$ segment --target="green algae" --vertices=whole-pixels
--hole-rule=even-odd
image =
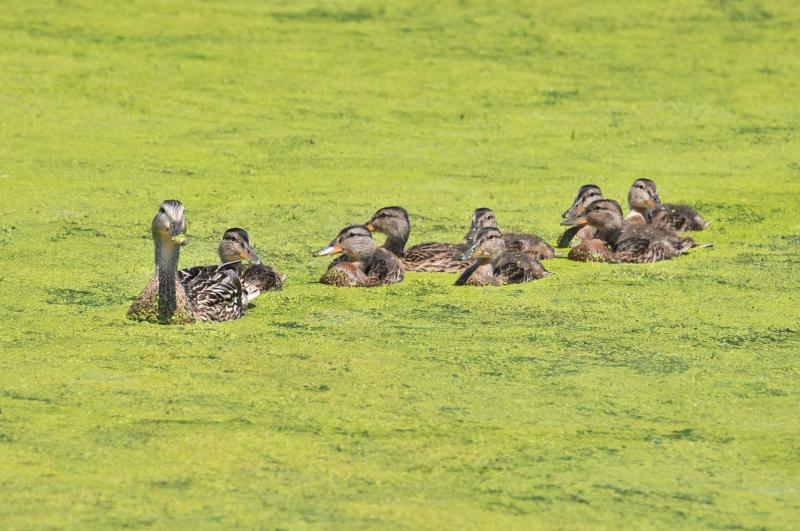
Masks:
[[[791,528],[800,512],[798,253],[800,249],[800,154],[796,101],[800,12],[789,2],[578,3],[406,2],[396,5],[342,2],[117,3],[77,2],[6,3],[0,23],[0,248],[0,521],[8,528],[210,527]],[[469,290],[454,288],[455,275],[407,274],[404,282],[374,290],[319,285],[326,263],[310,256],[344,225],[366,220],[380,206],[402,204],[412,215],[411,243],[460,240],[475,207],[493,207],[503,229],[535,231],[555,242],[561,217],[579,185],[594,181],[611,197],[623,200],[631,181],[644,175],[657,181],[664,201],[693,203],[713,225],[695,239],[716,245],[669,262],[646,265],[577,264],[555,258],[545,264],[555,275],[525,285]],[[183,266],[212,262],[224,228],[247,227],[262,258],[287,274],[285,290],[260,297],[243,320],[220,325],[154,326],[125,319],[127,309],[153,272],[149,222],[162,199],[176,197],[188,207],[190,244],[182,253]]]

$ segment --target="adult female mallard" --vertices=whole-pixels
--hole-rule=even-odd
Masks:
[[[128,317],[135,320],[162,323],[184,324],[199,321],[225,321],[241,317],[246,306],[259,293],[244,291],[234,264],[228,264],[194,267],[178,271],[180,248],[188,243],[185,236],[186,223],[183,204],[176,200],[167,200],[162,202],[158,211],[151,224],[151,230],[154,243],[156,271],[128,311]]]
[[[691,238],[683,237],[668,229],[657,227],[650,224],[623,224],[622,209],[616,201],[605,199],[593,203],[581,213],[562,222],[566,226],[592,226],[597,230],[595,239],[585,241],[570,250],[568,258],[579,261],[622,262],[643,263],[669,259],[680,255],[696,245]]]
[[[553,247],[538,236],[533,234],[515,233],[502,233],[503,240],[507,251],[525,253],[537,260],[553,258],[555,254]],[[472,245],[477,234],[481,228],[493,227],[498,228],[496,216],[492,210],[488,208],[479,208],[474,211],[471,220],[470,229],[465,238],[467,245]]]
[[[634,182],[629,191],[628,202],[632,212],[628,218],[641,216],[645,222],[650,223],[656,226],[677,231],[697,231],[704,230],[709,224],[697,211],[686,205],[661,203],[656,183],[649,179],[639,179]]]
[[[382,233],[386,235],[386,239],[382,247],[399,257],[404,268],[409,271],[422,272],[458,272],[463,270],[469,265],[468,261],[461,259],[461,256],[468,247],[464,245],[454,245],[430,242],[416,245],[406,250],[405,248],[410,232],[410,222],[407,211],[403,208],[398,206],[380,208],[365,225],[369,231]]]
[[[468,259],[476,259],[460,276],[456,281],[456,285],[466,285],[481,286],[520,283],[542,278],[549,274],[539,262],[529,254],[515,251],[508,251],[502,233],[495,227],[486,227],[478,230],[469,249],[464,253],[463,258]]]
[[[314,253],[315,256],[326,256],[340,253],[344,253],[344,257],[333,261],[320,279],[320,283],[348,287],[373,287],[402,281],[404,277],[403,268],[397,256],[383,248],[377,248],[370,232],[365,225],[352,225],[342,229],[337,236],[329,245]]]
[[[281,274],[272,267],[261,264],[261,260],[255,252],[248,233],[242,228],[229,228],[224,233],[218,248],[219,257],[223,263],[238,262],[236,269],[240,276],[245,291],[251,292],[257,290],[261,292],[282,290],[285,280],[285,275]]]
[[[592,203],[603,198],[602,192],[598,186],[592,184],[588,184],[580,187],[570,208],[563,212],[562,218],[567,219],[579,215]],[[557,243],[557,248],[567,248],[575,237],[582,241],[594,239],[596,231],[592,226],[588,225],[578,226],[570,227],[562,234]]]

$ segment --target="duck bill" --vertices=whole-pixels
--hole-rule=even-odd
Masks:
[[[257,254],[251,249],[247,249],[240,254],[241,258],[249,261],[256,264],[260,264],[261,261]]]
[[[318,257],[323,256],[331,255],[343,252],[343,249],[338,245],[332,244],[314,253],[314,256]]]
[[[588,224],[588,220],[585,218],[575,217],[574,217],[563,220],[561,223],[562,226],[579,226]]]
[[[662,205],[660,198],[657,194],[655,194],[650,197],[645,202],[649,208],[655,209],[656,208],[660,208]]]
[[[469,260],[483,256],[483,252],[480,248],[473,244],[460,258],[460,259],[465,261]]]

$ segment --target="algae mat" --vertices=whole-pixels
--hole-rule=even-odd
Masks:
[[[798,140],[800,10],[795,2],[704,2],[403,2],[395,4],[336,2],[5,2],[0,17],[0,323],[0,520],[3,528],[221,527],[272,528],[792,528],[800,511],[800,425],[798,420],[800,144]],[[587,180],[622,201],[631,182],[642,175],[658,181],[665,201],[694,203],[713,224],[696,238],[716,246],[670,262],[644,266],[586,265],[551,259],[552,277],[531,284],[490,289],[454,288],[452,275],[410,274],[403,284],[372,290],[336,289],[315,284],[326,263],[310,256],[348,223],[363,222],[378,207],[401,203],[413,216],[412,240],[459,241],[474,207],[493,206],[503,227],[558,237],[560,213]],[[124,312],[153,269],[149,221],[164,198],[180,198],[188,208],[190,244],[181,257],[184,266],[214,262],[217,239],[227,226],[248,227],[262,256],[289,276],[284,292],[268,294],[240,322],[170,328],[129,322]]]

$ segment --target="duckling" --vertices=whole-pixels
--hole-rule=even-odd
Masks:
[[[571,207],[562,213],[562,218],[566,219],[580,214],[592,203],[603,198],[601,190],[598,186],[592,184],[588,184],[580,187],[578,191]],[[557,242],[557,248],[568,248],[572,239],[577,236],[581,240],[593,240],[596,232],[594,228],[588,225],[576,226],[566,229]]]
[[[657,226],[677,231],[685,231],[689,230],[696,231],[704,230],[709,224],[699,213],[687,205],[671,204],[665,204],[661,202],[655,182],[649,179],[637,179],[629,189],[628,202],[632,212],[629,218],[641,223],[642,220]]]
[[[244,290],[234,264],[228,264],[194,267],[178,271],[180,248],[188,243],[185,235],[186,224],[184,207],[179,200],[167,200],[162,202],[158,211],[151,224],[151,231],[154,243],[156,272],[131,306],[127,315],[134,320],[155,322],[165,324],[171,323],[182,324],[200,321],[227,321],[241,317],[247,304],[259,294]]]
[[[530,255],[534,259],[539,260],[552,258],[556,255],[553,248],[539,236],[532,234],[508,233],[503,233],[503,237],[507,251],[519,252]],[[488,208],[480,208],[475,210],[472,216],[471,221],[470,229],[465,238],[467,245],[471,245],[475,237],[480,229],[486,227],[498,227],[496,217],[493,211]]]
[[[335,239],[327,246],[316,252],[313,256],[323,256],[344,253],[344,258],[335,260],[330,264],[327,271],[320,279],[320,283],[338,286],[359,287],[371,287],[394,283],[402,281],[404,277],[402,264],[397,256],[383,248],[376,248],[371,232],[365,225],[352,225],[342,229]]]
[[[582,213],[567,219],[561,224],[567,226],[577,226],[592,225],[597,231],[595,239],[583,242],[570,251],[568,258],[580,261],[625,262],[643,263],[669,259],[680,255],[695,245],[693,239],[680,236],[671,230],[654,226],[650,224],[634,224],[624,225],[622,210],[616,201],[604,199],[593,203]]]
[[[285,275],[281,274],[273,268],[262,264],[260,259],[255,252],[248,233],[242,228],[229,228],[224,233],[218,248],[219,257],[223,263],[234,262],[238,263],[236,268],[246,291],[252,292],[256,290],[260,292],[275,291],[281,290],[285,281]]]
[[[470,263],[460,257],[466,249],[467,245],[452,245],[444,243],[423,243],[404,250],[410,233],[410,222],[407,211],[403,208],[398,206],[380,208],[365,225],[369,231],[382,233],[386,235],[386,239],[382,247],[400,258],[403,266],[407,271],[422,272],[458,272],[464,270]]]
[[[476,259],[460,276],[454,284],[480,286],[520,283],[542,278],[550,273],[543,267],[541,263],[529,254],[507,250],[502,233],[495,227],[485,227],[478,230],[469,249],[463,255],[464,259]]]

